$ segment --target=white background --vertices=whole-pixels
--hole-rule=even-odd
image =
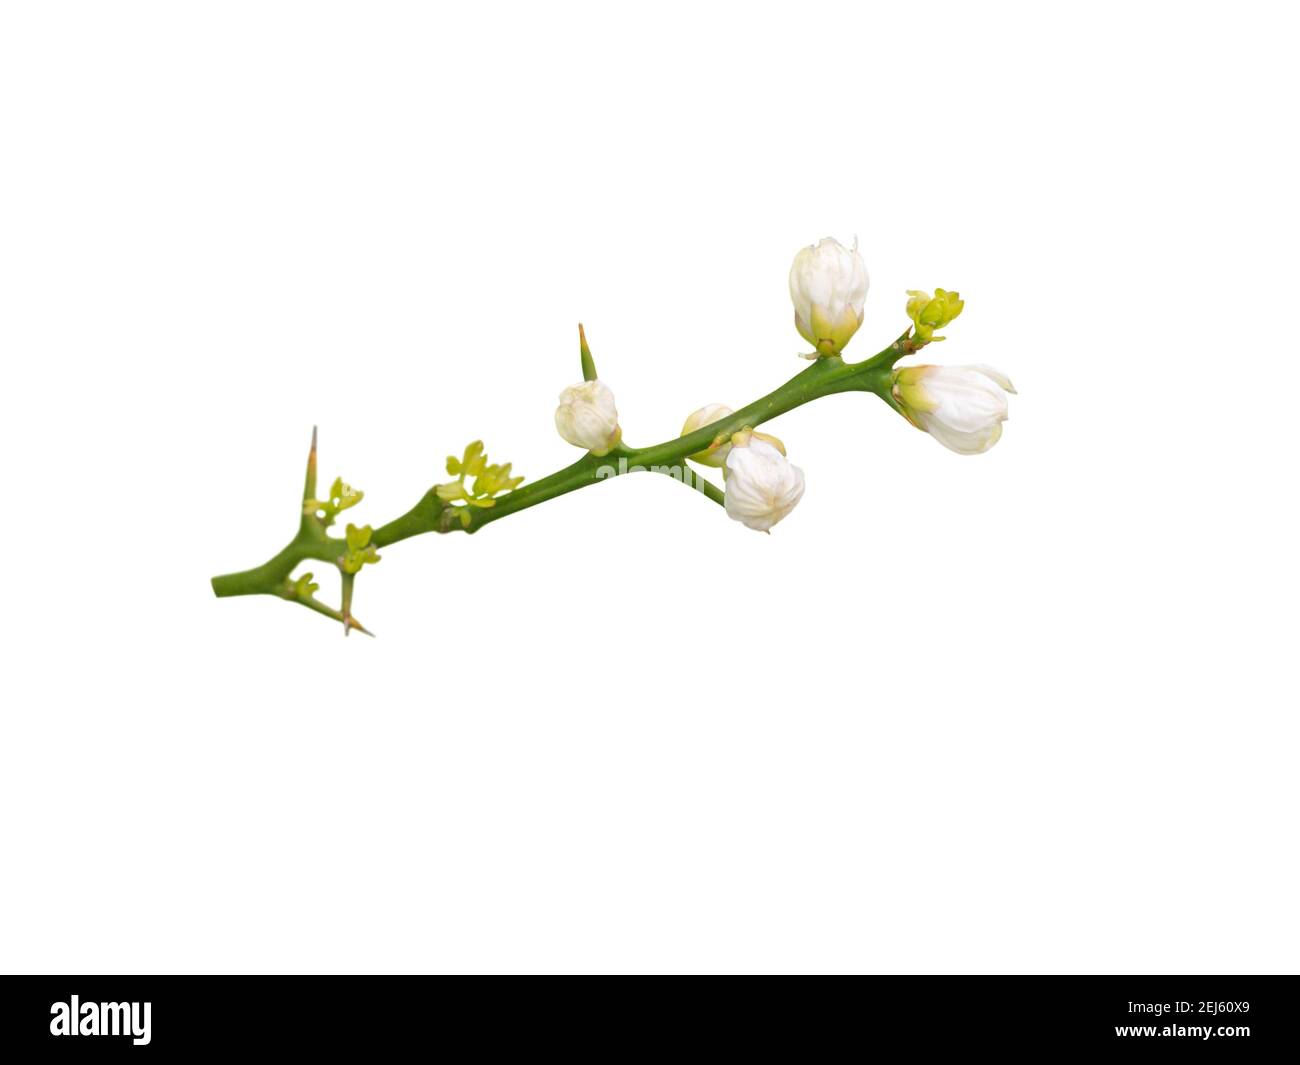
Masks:
[[[227,4],[5,4],[0,24],[0,354],[3,358],[4,694],[0,736],[0,967],[22,971],[551,971],[1274,972],[1298,968],[1296,588],[1294,20],[1283,4]],[[356,607],[376,641],[273,598],[216,601],[208,577],[264,561],[292,535],[310,426],[321,425],[321,469],[367,491],[356,519],[379,525],[409,507],[471,438],[534,479],[576,458],[551,424],[556,394],[580,378],[575,323],[583,320],[632,444],[667,438],[699,404],[745,404],[801,369],[785,278],[795,250],[827,234],[859,238],[872,278],[865,323],[846,356],[865,358],[902,331],[905,288],[959,287],[968,308],[929,357],[1000,366],[1019,386],[1001,445],[981,458],[953,456],[868,395],[832,396],[772,424],[808,476],[804,502],[768,537],[666,479],[622,479],[517,515],[475,536],[426,537],[396,546],[359,580]]]

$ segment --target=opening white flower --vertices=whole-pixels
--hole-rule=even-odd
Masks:
[[[802,249],[795,257],[789,276],[789,289],[795,312],[795,324],[800,334],[815,348],[818,355],[834,355],[841,351],[862,323],[869,280],[863,259],[858,253],[856,239],[851,251],[829,236],[813,246]]]
[[[908,419],[951,450],[960,454],[977,454],[986,451],[999,441],[1002,433],[1002,422],[1008,418],[1007,393],[1016,393],[1011,381],[997,369],[982,365],[960,366],[924,365],[896,371],[892,393]]]
[[[728,516],[755,530],[767,531],[791,512],[801,499],[805,484],[803,471],[789,462],[783,453],[774,446],[752,434],[738,432],[735,436],[726,460],[725,508]]]
[[[598,456],[606,455],[619,442],[621,435],[614,395],[611,389],[598,379],[567,387],[560,395],[560,403],[555,412],[555,425],[563,439]]]
[[[734,411],[723,404],[711,404],[697,410],[687,418],[679,435],[686,436],[706,426],[732,415]],[[712,445],[701,451],[687,456],[693,461],[712,467],[724,467],[726,458],[731,446],[729,440]]]

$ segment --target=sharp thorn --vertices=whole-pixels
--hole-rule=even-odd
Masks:
[[[308,458],[303,497],[304,501],[315,498],[317,486],[317,446],[318,434],[317,427],[313,426],[311,445]],[[307,521],[305,515],[302,520]]]
[[[597,380],[597,373],[591,351],[588,344],[583,325],[579,322],[580,346],[580,353],[583,376],[585,381]]]
[[[350,635],[350,631],[354,629],[374,639],[375,634],[362,625],[359,621],[350,615],[346,615],[343,620],[345,636]]]

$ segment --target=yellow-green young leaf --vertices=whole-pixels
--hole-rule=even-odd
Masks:
[[[491,495],[501,490],[509,475],[510,464],[503,465],[489,465],[475,481],[473,495]]]
[[[463,527],[466,528],[470,525],[470,512],[466,509],[462,508],[458,510],[458,518]]]
[[[960,299],[959,293],[936,288],[933,298],[927,292],[919,290],[908,290],[909,298],[906,305],[906,312],[913,322],[917,336],[924,341],[940,341],[946,338],[934,336],[935,331],[948,325],[960,315],[964,307],[964,301]]]
[[[484,455],[484,444],[480,439],[470,443],[465,449],[462,462],[462,471],[469,476],[476,476],[486,466],[486,459]]]
[[[346,528],[346,541],[348,548],[352,551],[360,551],[369,543],[372,532],[371,526],[367,525],[359,528],[349,522]]]
[[[434,489],[439,499],[448,503],[462,501],[470,505],[488,507],[495,505],[493,497],[503,491],[513,490],[525,479],[521,476],[511,478],[512,464],[490,464],[482,440],[476,440],[467,445],[460,461],[449,455],[447,462],[448,472],[457,476],[457,480],[444,485],[435,485]],[[462,514],[460,518],[464,523],[470,519]]]
[[[356,549],[351,549],[340,559],[340,566],[346,573],[355,574],[367,563],[377,563],[381,558],[372,544]]]
[[[921,312],[931,299],[929,293],[922,290],[906,290],[909,297],[905,308],[907,316],[915,322],[919,319]]]

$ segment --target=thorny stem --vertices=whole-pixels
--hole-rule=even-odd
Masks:
[[[686,456],[708,448],[717,439],[759,425],[804,404],[831,394],[853,391],[872,392],[897,409],[891,390],[893,365],[925,345],[908,331],[879,353],[864,362],[847,364],[838,356],[821,357],[777,389],[727,417],[688,435],[643,448],[620,446],[602,458],[589,453],[563,469],[499,497],[492,508],[470,508],[468,526],[459,521],[460,510],[442,502],[431,488],[407,513],[374,530],[370,541],[379,549],[428,532],[475,532],[486,524],[624,472],[652,472],[670,475],[721,505],[724,493],[686,465]],[[353,628],[368,632],[351,614],[353,574],[343,573],[343,609],[337,610],[298,590],[290,576],[299,563],[310,560],[338,565],[347,548],[345,540],[330,536],[321,521],[303,507],[297,536],[270,560],[255,568],[212,578],[212,586],[217,597],[268,594],[291,600],[343,623],[346,632]],[[316,498],[317,464],[317,434],[314,428],[304,487],[304,502]],[[595,366],[580,326],[580,339],[584,380],[595,379]]]

